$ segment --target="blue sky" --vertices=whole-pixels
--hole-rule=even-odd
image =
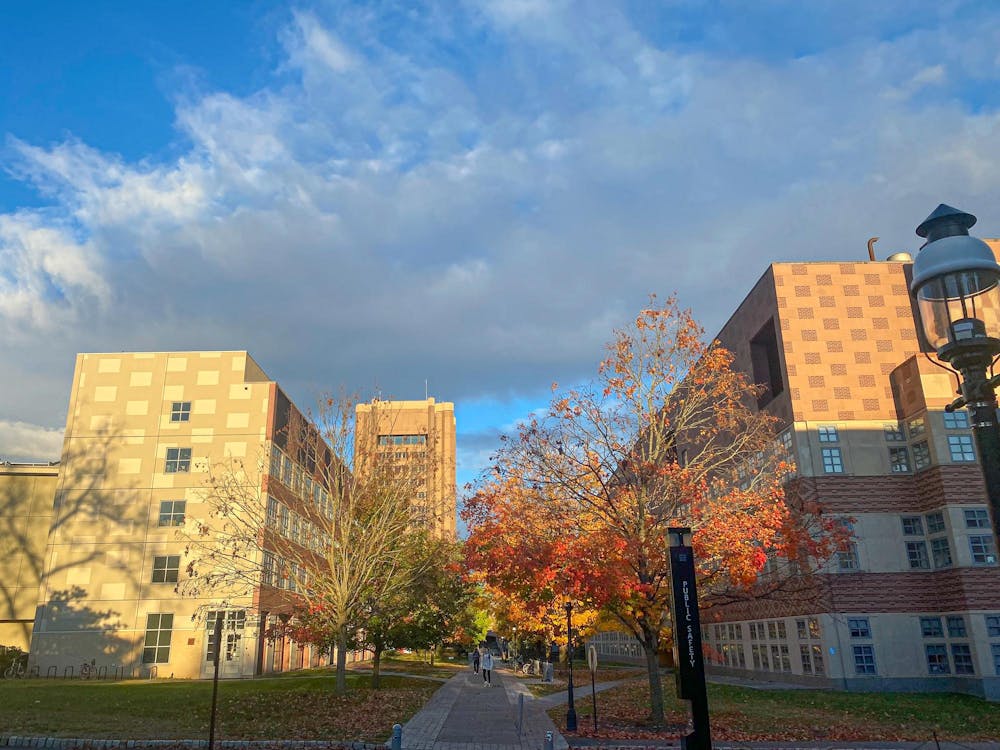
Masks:
[[[867,237],[879,235],[879,254],[918,247],[913,228],[941,201],[979,214],[981,236],[1000,235],[1000,9],[990,2],[747,2],[503,0],[378,3],[244,2],[48,3],[9,4],[0,31],[0,386],[0,458],[47,459],[58,455],[74,355],[79,351],[247,348],[302,406],[338,385],[398,398],[435,397],[457,403],[461,481],[471,480],[484,464],[500,433],[547,399],[551,382],[571,383],[592,375],[606,340],[642,306],[649,293],[677,293],[711,333],[719,328],[772,260],[865,259]]]

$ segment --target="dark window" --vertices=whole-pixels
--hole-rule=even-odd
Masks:
[[[910,472],[909,452],[905,446],[889,447],[889,458],[892,473],[906,473]]]
[[[762,407],[785,390],[781,373],[780,356],[774,319],[772,318],[764,325],[750,341],[750,351],[754,382],[765,387],[758,399],[758,406]]]
[[[180,555],[170,555],[168,556],[154,556],[151,583],[176,583],[178,578]]]
[[[185,473],[190,471],[190,465],[192,448],[167,448],[166,453],[165,473]]]
[[[964,510],[964,516],[967,528],[990,528],[988,512],[984,509]]]
[[[940,617],[920,617],[921,632],[923,637],[943,637],[944,633]]]
[[[852,618],[848,620],[848,624],[851,638],[872,638],[870,624],[868,618]]]
[[[914,542],[906,542],[906,550],[910,569],[930,569],[930,563],[926,543],[923,541],[916,541]]]
[[[923,519],[919,516],[903,516],[901,519],[902,522],[903,534],[909,536],[923,536]]]
[[[948,634],[950,638],[963,638],[967,637],[967,627],[963,616],[949,616],[946,618]]]
[[[1000,638],[1000,615],[985,615],[988,636],[992,638]]]
[[[866,675],[871,674],[877,674],[874,652],[873,646],[869,645],[853,646],[853,652],[856,674]]]
[[[187,401],[183,402],[173,402],[171,409],[171,422],[188,422],[190,418],[191,408],[191,402]]]
[[[945,644],[926,644],[925,651],[927,660],[928,670],[930,674],[946,674],[950,673],[950,667]]]
[[[183,526],[185,519],[186,501],[180,500],[170,500],[166,501],[161,501],[159,513],[158,526]]]
[[[929,448],[927,441],[923,441],[913,444],[913,456],[915,469],[920,470],[926,468],[931,465],[931,460]]]
[[[980,565],[992,565],[996,563],[996,557],[994,541],[992,535],[970,535],[969,538],[970,549],[972,554],[973,564]]]
[[[167,663],[169,659],[173,614],[148,614],[142,659],[143,663],[152,664]]]
[[[941,512],[933,512],[926,516],[928,533],[932,534],[937,533],[944,532],[946,528],[943,513]]]
[[[952,655],[956,674],[973,674],[975,673],[970,646],[967,644],[952,643],[951,646]]]
[[[951,554],[949,540],[945,537],[931,539],[931,551],[935,568],[941,568],[950,567],[953,562]]]

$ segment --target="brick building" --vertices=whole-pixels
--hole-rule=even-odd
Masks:
[[[853,529],[854,541],[839,552],[822,578],[820,596],[805,603],[788,598],[723,609],[721,621],[708,624],[704,632],[714,670],[856,690],[960,691],[1000,700],[1000,574],[984,486],[967,413],[943,411],[956,395],[957,379],[923,354],[908,290],[912,265],[905,254],[887,262],[846,262],[776,263],[771,265],[717,336],[735,355],[735,365],[768,386],[758,405],[780,417],[785,427],[777,439],[798,466],[790,489],[818,502],[826,515],[839,517]]]

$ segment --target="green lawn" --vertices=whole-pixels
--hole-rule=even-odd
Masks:
[[[938,738],[956,741],[993,740],[1000,736],[1000,705],[966,695],[950,694],[847,693],[832,691],[796,690],[757,690],[725,685],[709,684],[709,700],[713,737],[720,740],[739,741],[762,740],[898,740],[931,741],[936,731]],[[668,726],[662,733],[654,731],[648,722],[648,686],[643,678],[598,695],[598,735],[644,737],[679,735],[687,721],[689,703],[674,698],[672,677],[665,677],[663,686],[668,694],[666,705]],[[591,699],[587,698],[576,703],[581,734],[593,734]],[[566,708],[549,711],[558,726],[563,726]]]
[[[43,736],[133,739],[207,739],[212,691],[212,682],[171,680],[111,682],[52,680],[0,680],[0,726],[5,734]],[[222,739],[299,739],[383,742],[391,733],[392,724],[405,721],[423,706],[440,684],[401,677],[384,677],[381,691],[369,690],[367,675],[350,675],[348,695],[339,698],[333,694],[333,674],[326,672],[307,675],[220,682],[216,738]]]

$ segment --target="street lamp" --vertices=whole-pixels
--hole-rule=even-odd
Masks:
[[[915,230],[918,235],[927,239],[913,265],[913,278],[909,289],[916,300],[924,337],[937,353],[937,357],[961,374],[960,397],[946,407],[946,412],[968,406],[979,453],[988,499],[992,514],[995,535],[1000,536],[1000,431],[997,421],[997,400],[995,389],[1000,383],[1000,376],[990,376],[989,371],[1000,352],[1000,268],[990,247],[981,240],[970,236],[968,231],[977,221],[975,216],[942,204]]]
[[[568,708],[566,718],[566,730],[574,733],[577,729],[577,717],[575,709],[574,700],[573,669],[572,638],[572,601],[567,601],[565,605],[567,617],[567,653],[569,674],[568,679]]]

